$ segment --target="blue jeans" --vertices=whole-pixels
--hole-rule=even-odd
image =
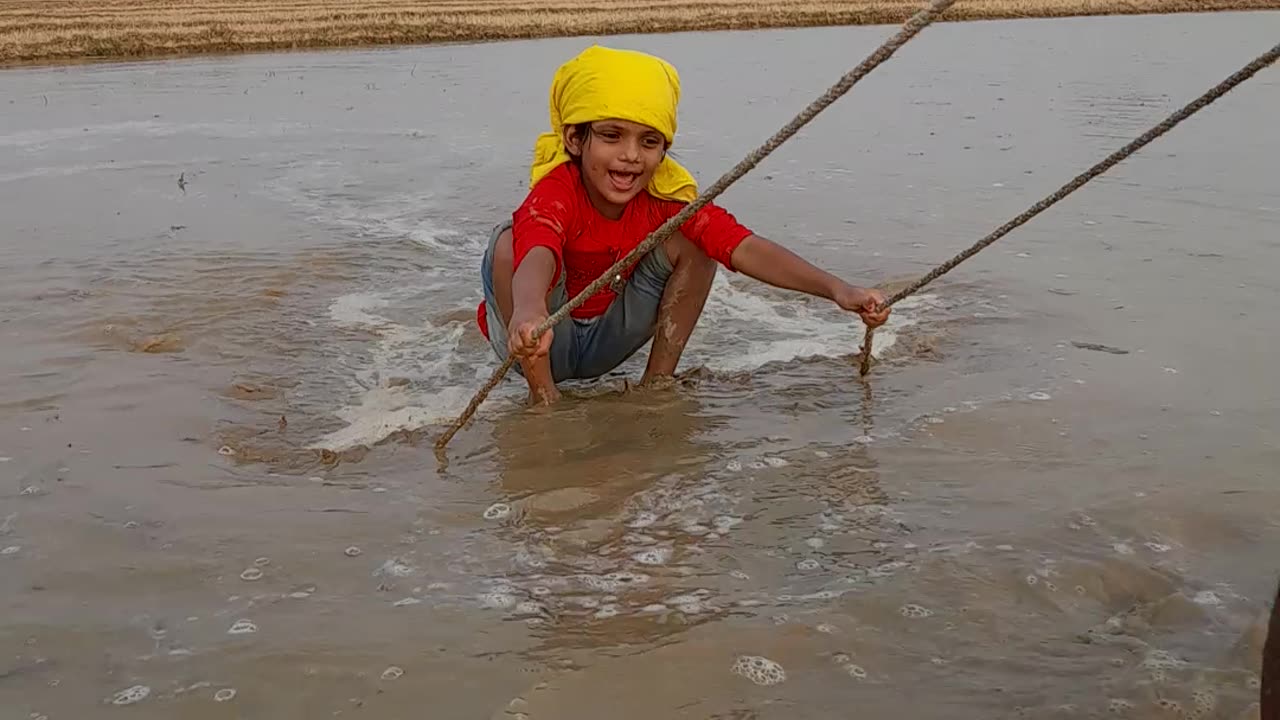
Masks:
[[[555,382],[573,379],[589,379],[599,377],[615,369],[639,350],[653,337],[660,301],[673,268],[663,247],[659,246],[640,259],[621,292],[602,315],[587,319],[567,317],[554,327],[552,343],[549,354],[552,375]],[[498,237],[512,225],[508,222],[496,226],[492,231],[481,268],[490,343],[497,357],[505,360],[508,354],[507,327],[500,314],[493,284],[493,256]],[[562,272],[548,299],[548,311],[553,313],[569,301]],[[519,362],[512,367],[522,373]]]

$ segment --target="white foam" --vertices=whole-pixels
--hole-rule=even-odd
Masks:
[[[483,234],[466,233],[450,227],[431,215],[435,206],[435,193],[430,190],[378,194],[372,198],[335,195],[332,189],[349,180],[333,169],[313,166],[310,170],[294,172],[269,185],[268,190],[280,200],[308,214],[311,220],[345,230],[358,237],[396,241],[406,239],[428,250],[450,252],[461,249],[474,254],[483,249],[482,244],[488,239]]]
[[[115,705],[131,705],[146,699],[151,693],[151,688],[144,685],[135,685],[115,693],[111,701]]]
[[[808,357],[841,357],[856,352],[865,327],[856,314],[846,312],[829,302],[805,297],[783,300],[771,300],[749,283],[742,289],[731,283],[722,269],[717,275],[702,318],[686,352],[692,364],[703,364],[715,371],[750,371],[772,362],[785,362]],[[880,357],[896,343],[899,330],[916,324],[915,311],[934,302],[932,296],[920,295],[905,299],[895,306],[890,321],[876,331],[872,356]]]
[[[739,656],[730,669],[731,673],[745,677],[756,685],[767,686],[775,685],[785,681],[787,676],[783,667],[774,661],[762,656]]]
[[[384,307],[389,304],[388,298],[382,295],[368,292],[355,292],[335,298],[330,304],[329,311],[330,318],[336,323],[343,326],[366,327],[374,328],[383,326],[389,323],[385,318],[371,314],[370,311]]]
[[[363,445],[370,446],[399,431],[417,429],[454,420],[465,408],[478,386],[478,380],[492,372],[491,352],[482,360],[459,352],[459,346],[473,321],[461,321],[437,325],[425,320],[419,325],[404,325],[377,311],[392,305],[397,298],[397,290],[379,293],[357,292],[337,297],[330,303],[329,316],[338,325],[373,330],[379,337],[369,349],[369,360],[349,380],[355,396],[348,404],[332,411],[346,426],[314,440],[310,446],[338,451]],[[479,414],[493,407],[493,400],[519,395],[519,382],[495,389]],[[413,381],[410,385],[385,386],[385,379],[405,376]]]

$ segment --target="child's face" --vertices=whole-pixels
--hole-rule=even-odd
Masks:
[[[628,202],[646,188],[665,155],[665,138],[652,127],[630,121],[609,119],[593,123],[590,135],[584,140],[571,131],[567,133],[566,142],[571,153],[580,157],[583,177],[590,197],[597,209],[608,217],[617,219]]]

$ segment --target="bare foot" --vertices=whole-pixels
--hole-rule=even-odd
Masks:
[[[665,390],[674,388],[677,384],[677,379],[671,375],[655,375],[651,376],[646,373],[635,388],[645,390]]]
[[[528,400],[530,406],[537,407],[543,407],[552,405],[559,401],[561,396],[557,388],[553,385],[544,387],[531,388]]]

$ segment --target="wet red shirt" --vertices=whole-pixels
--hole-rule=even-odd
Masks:
[[[619,220],[611,220],[600,214],[591,203],[576,164],[565,163],[549,173],[537,183],[513,216],[514,255],[516,268],[534,247],[547,247],[557,257],[552,286],[564,271],[567,295],[572,299],[618,260],[625,256],[663,223],[682,209],[685,203],[656,198],[644,191],[629,202]],[[731,257],[734,250],[751,232],[724,209],[709,202],[680,227],[682,234],[712,258],[732,271]],[[604,313],[617,295],[607,286],[570,313],[575,318],[590,318]],[[488,337],[484,302],[478,308],[477,318],[482,332]],[[631,268],[623,276],[630,276]]]

